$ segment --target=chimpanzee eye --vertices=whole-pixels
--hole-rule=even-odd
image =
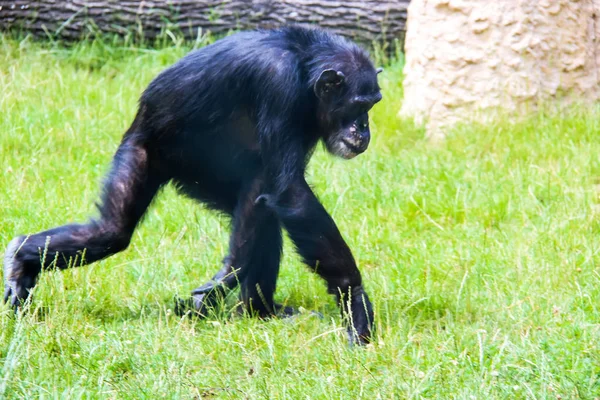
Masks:
[[[368,128],[368,121],[364,121],[359,124],[359,128],[362,130],[364,130]]]

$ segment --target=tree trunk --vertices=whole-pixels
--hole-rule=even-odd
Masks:
[[[429,137],[442,137],[450,124],[477,116],[479,120],[495,117],[495,111],[523,112],[533,109],[539,104],[550,101],[558,105],[582,101],[594,101],[600,98],[599,66],[600,62],[600,0],[413,0],[409,6],[405,50],[405,97],[400,114],[413,116],[426,123]]]
[[[88,33],[91,26],[104,33],[128,34],[133,33],[148,38],[156,37],[166,28],[179,30],[185,37],[195,39],[201,28],[203,33],[208,31],[214,34],[223,34],[231,30],[275,27],[287,23],[300,23],[315,24],[361,42],[403,40],[406,9],[410,0],[382,1],[361,1],[267,0],[249,0],[245,1],[225,0],[120,1],[112,0],[70,0],[12,1],[0,0],[0,30],[21,29],[39,36],[51,35],[55,37],[76,39]]]

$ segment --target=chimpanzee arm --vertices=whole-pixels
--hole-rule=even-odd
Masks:
[[[353,256],[333,220],[318,200],[304,179],[298,179],[286,191],[275,207],[277,214],[305,262],[326,281],[329,293],[336,295],[340,305],[343,315],[349,318],[348,332],[351,342],[357,342],[363,344],[369,341],[372,333],[373,313],[370,301],[362,286],[362,279]]]
[[[294,126],[286,125],[282,119],[265,126],[261,146],[265,171],[267,193],[256,200],[264,200],[276,213],[306,263],[327,282],[328,291],[337,296],[343,315],[349,318],[348,332],[351,342],[363,344],[370,340],[373,323],[373,313],[371,304],[362,286],[362,279],[353,256],[333,220],[318,200],[304,179],[304,154],[301,139],[301,132],[296,131]]]

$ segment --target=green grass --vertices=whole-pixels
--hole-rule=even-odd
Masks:
[[[374,343],[365,349],[348,348],[334,300],[327,295],[323,283],[304,268],[287,245],[276,297],[283,302],[324,313],[322,321],[304,314],[295,320],[262,321],[218,315],[206,321],[185,320],[172,315],[172,297],[183,295],[212,276],[226,252],[228,222],[166,188],[124,253],[84,268],[42,274],[30,312],[15,318],[7,307],[0,307],[0,398],[116,398],[383,399],[400,398],[465,399],[574,398],[591,399],[600,396],[600,157],[600,113],[575,108],[561,115],[540,113],[520,122],[509,118],[488,126],[459,126],[443,144],[427,144],[422,129],[396,116],[402,100],[401,63],[389,65],[381,78],[385,100],[372,111],[373,141],[368,152],[349,162],[331,158],[320,148],[312,161],[309,177],[354,252],[375,307],[377,332]],[[122,135],[134,116],[138,95],[158,72],[187,52],[182,46],[152,50],[107,46],[98,41],[67,48],[1,39],[0,44],[0,243],[4,246],[18,233],[32,233],[93,215],[100,182]]]

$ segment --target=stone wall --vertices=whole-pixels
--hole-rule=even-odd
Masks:
[[[541,102],[550,100],[568,104],[574,100],[593,101],[600,97],[599,77],[600,53],[600,0],[413,0],[409,6],[405,47],[406,54],[405,77],[405,97],[400,115],[415,117],[417,121],[426,123],[429,137],[443,137],[445,128],[459,121],[474,117],[488,119],[499,109],[520,112],[534,108]]]

